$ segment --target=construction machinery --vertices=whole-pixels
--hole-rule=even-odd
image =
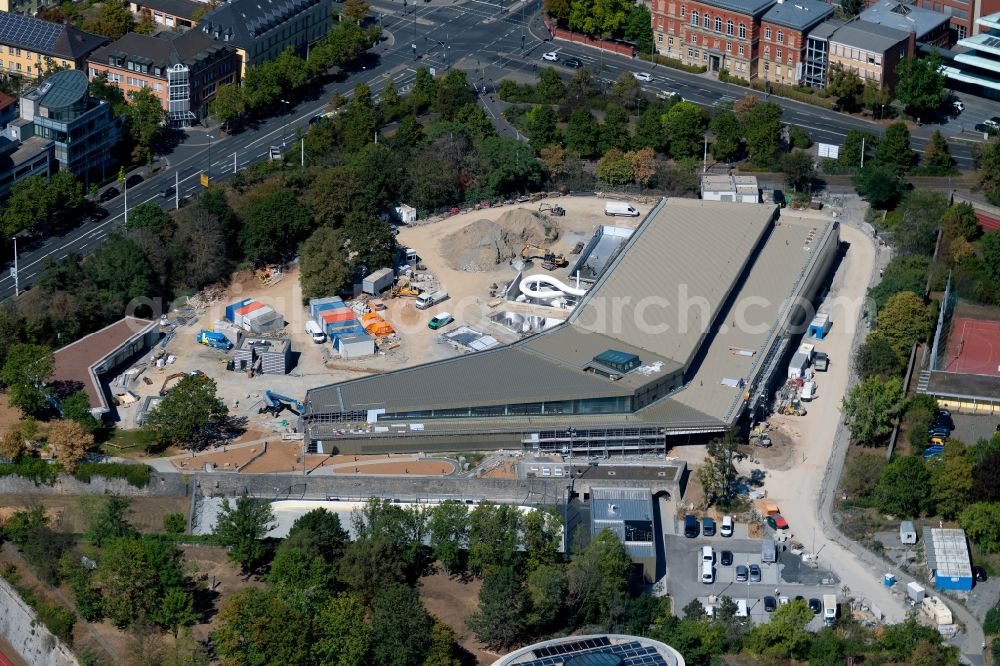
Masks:
[[[415,298],[421,294],[422,290],[412,285],[408,277],[401,276],[391,288],[390,293],[392,297],[411,297]]]
[[[558,205],[545,203],[541,203],[539,206],[539,212],[543,212],[547,211],[552,216],[565,216],[565,209]]]
[[[168,384],[175,380],[184,378],[184,377],[188,376],[187,373],[182,372],[178,373],[175,373],[167,376],[163,382],[159,391],[160,397],[165,396],[168,392]]]
[[[303,412],[303,406],[301,402],[292,398],[267,390],[262,392],[262,404],[259,410],[259,413],[269,412],[276,417],[283,409],[287,408],[298,416]]]
[[[537,259],[542,259],[542,267],[548,270],[567,266],[569,262],[563,255],[554,253],[552,250],[545,248],[529,245],[525,245],[521,253],[521,257],[526,260]]]
[[[220,350],[228,351],[233,348],[233,344],[224,334],[212,331],[200,330],[196,337],[196,341],[200,344],[206,345]]]

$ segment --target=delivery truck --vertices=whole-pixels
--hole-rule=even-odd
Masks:
[[[625,202],[611,201],[607,201],[605,207],[605,214],[608,216],[627,216],[634,217],[639,216],[638,210]]]
[[[823,611],[824,623],[827,625],[832,625],[836,621],[837,613],[837,605],[836,596],[832,594],[825,594],[823,597]]]

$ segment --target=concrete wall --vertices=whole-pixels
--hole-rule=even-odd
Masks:
[[[6,580],[0,579],[0,607],[4,610],[0,615],[0,631],[25,661],[34,666],[79,666],[79,662],[69,647],[57,638],[43,625],[37,622],[35,611],[25,603],[13,588]]]

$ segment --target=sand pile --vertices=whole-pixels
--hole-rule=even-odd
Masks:
[[[535,212],[520,208],[504,213],[495,221],[480,219],[445,237],[441,246],[442,255],[450,259],[452,267],[458,270],[477,272],[494,270],[498,266],[520,257],[525,245],[548,247],[550,243],[558,238],[558,229],[550,218]]]

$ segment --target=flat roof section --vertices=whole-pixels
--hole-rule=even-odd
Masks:
[[[647,488],[591,488],[591,536],[596,537],[603,529],[608,529],[618,537],[633,558],[639,557],[656,558],[655,540],[653,532],[652,497],[651,490]]]
[[[974,401],[976,400],[1000,403],[1000,376],[964,374],[952,372],[932,371],[925,393],[934,396]]]
[[[971,561],[965,533],[963,529],[952,529],[930,528],[930,539],[925,539],[925,549],[929,568],[936,572],[936,577],[943,578],[972,578]]]

